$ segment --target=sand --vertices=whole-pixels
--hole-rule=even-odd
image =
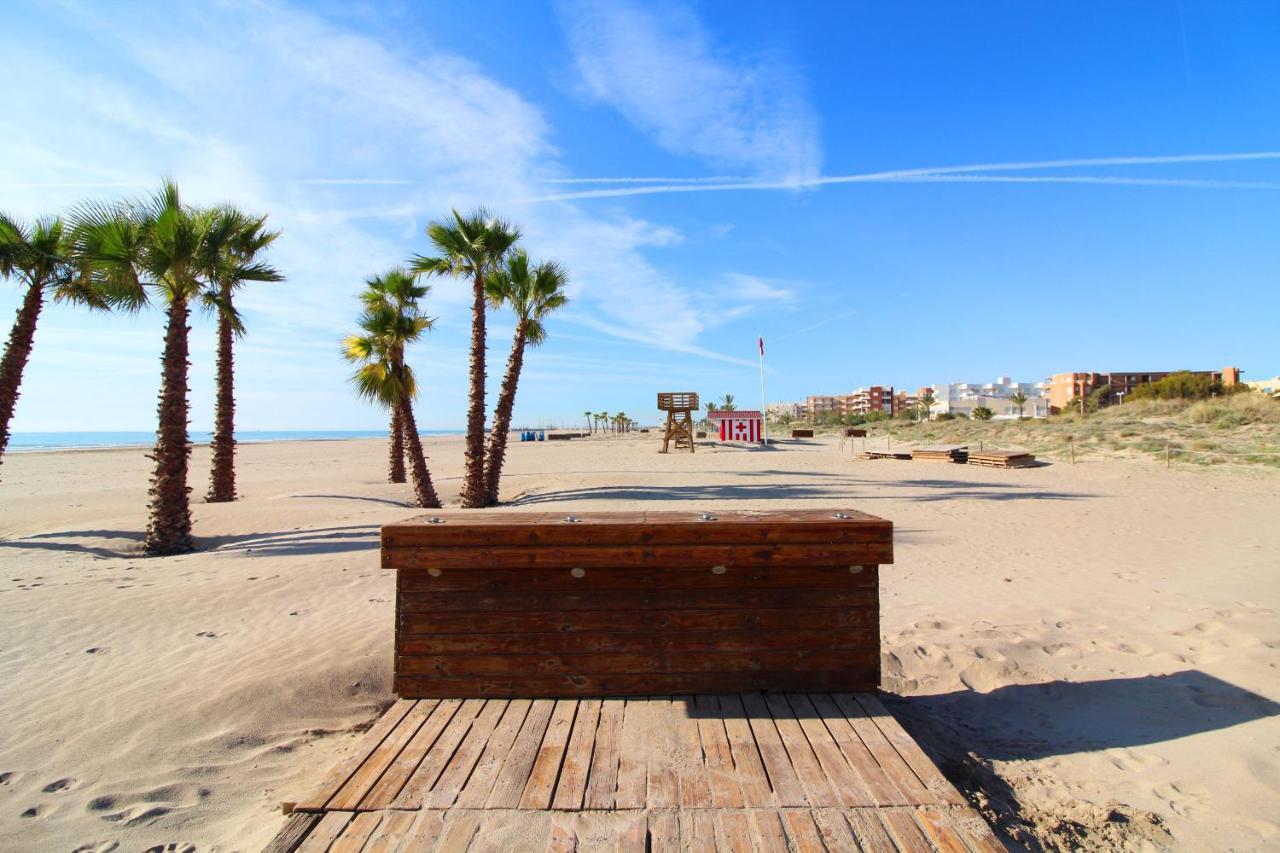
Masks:
[[[894,520],[898,562],[883,571],[884,688],[907,697],[891,706],[950,774],[1017,833],[1059,843],[1192,849],[1261,849],[1280,845],[1280,548],[1280,474],[1257,469],[1167,470],[1157,464],[1094,461],[1006,471],[928,462],[854,461],[827,440],[787,443],[772,451],[706,447],[693,454],[657,455],[654,435],[512,445],[504,496],[518,509],[853,507]],[[149,560],[136,554],[145,521],[147,462],[141,449],[12,455],[0,467],[0,845],[4,850],[136,850],[158,845],[226,850],[257,850],[283,825],[278,803],[316,782],[389,701],[394,578],[378,568],[378,525],[415,515],[408,487],[384,484],[385,442],[363,440],[248,445],[241,448],[241,502],[194,507],[199,553]],[[462,442],[450,437],[427,442],[438,486],[446,502],[456,502]],[[203,493],[209,454],[196,450],[193,494]]]

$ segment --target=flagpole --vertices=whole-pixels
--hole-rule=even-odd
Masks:
[[[759,349],[760,371],[761,401],[762,428],[763,434],[763,442],[766,447],[768,446],[767,414],[767,407],[765,393],[764,354],[764,346],[762,336],[758,337]]]

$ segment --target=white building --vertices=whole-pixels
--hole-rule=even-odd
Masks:
[[[962,382],[934,385],[934,401],[930,408],[930,417],[936,417],[943,414],[955,414],[971,417],[974,409],[984,407],[992,410],[994,419],[1016,419],[1019,415],[1019,407],[1010,398],[1020,392],[1027,398],[1022,407],[1022,417],[1043,418],[1050,416],[1046,382],[1031,383],[1015,382],[1009,377],[1001,376],[993,382],[983,384]]]
[[[778,421],[784,416],[794,420],[801,419],[807,417],[807,409],[805,403],[783,402],[769,403],[766,408],[766,412],[767,416],[770,421]]]

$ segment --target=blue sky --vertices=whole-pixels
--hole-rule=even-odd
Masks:
[[[25,216],[64,211],[82,199],[134,195],[173,175],[193,203],[228,201],[267,213],[283,234],[273,258],[289,281],[244,292],[250,334],[239,349],[240,426],[251,429],[380,427],[384,416],[351,396],[336,341],[352,329],[361,279],[429,250],[422,228],[451,208],[485,204],[523,226],[531,255],[561,260],[571,273],[573,304],[550,322],[548,343],[527,357],[516,421],[568,421],[590,407],[652,419],[655,391],[688,389],[757,402],[756,335],[765,336],[770,400],[846,392],[859,385],[986,381],[1004,373],[1029,382],[1063,371],[1239,367],[1257,379],[1280,371],[1275,323],[1280,311],[1280,6],[1270,2],[992,3],[516,3],[370,2],[52,3],[8,3],[0,44],[14,83],[0,92],[0,208]],[[18,430],[144,429],[153,424],[162,315],[92,316],[57,306],[44,315],[13,427]],[[438,327],[411,357],[423,383],[419,420],[424,427],[457,428],[464,420],[469,309],[462,284],[438,280],[428,303]],[[193,333],[192,429],[212,424],[212,320],[197,317]],[[501,312],[490,319],[491,387],[505,362],[512,322]],[[18,289],[0,288],[0,317],[12,317]]]

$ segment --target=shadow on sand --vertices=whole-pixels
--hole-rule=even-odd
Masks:
[[[196,536],[197,550],[239,553],[248,556],[281,556],[340,553],[376,549],[380,546],[380,524],[364,524],[347,526],[222,536]],[[143,533],[136,531],[108,530],[83,530],[54,532],[29,536],[21,539],[0,542],[0,548],[31,549],[92,554],[99,557],[142,557]],[[123,540],[122,544],[104,544],[104,540]],[[80,539],[97,540],[90,543],[75,541]]]

